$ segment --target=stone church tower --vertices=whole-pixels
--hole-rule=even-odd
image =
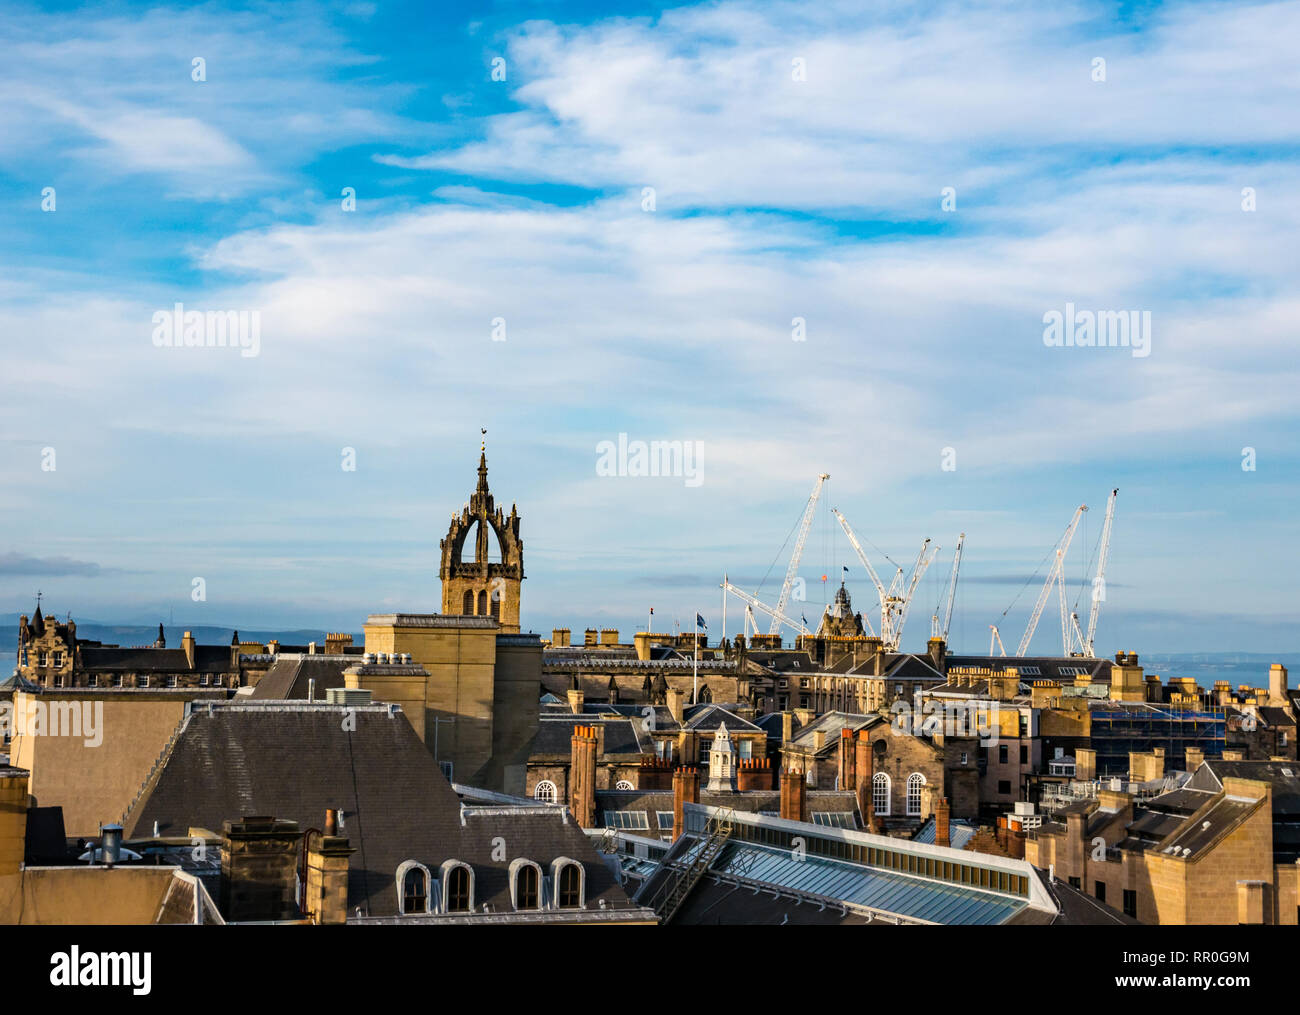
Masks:
[[[519,633],[520,584],[524,577],[518,513],[514,504],[508,519],[497,506],[488,487],[485,449],[481,449],[477,488],[459,515],[453,515],[448,534],[441,542],[442,615],[491,616],[499,621],[503,633]],[[501,558],[490,561],[490,542],[494,538]],[[465,555],[472,532],[472,559]]]

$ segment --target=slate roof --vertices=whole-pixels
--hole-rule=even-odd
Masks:
[[[356,730],[344,731],[344,707],[316,703],[226,705],[196,709],[185,721],[169,753],[123,821],[126,839],[151,835],[156,821],[161,835],[185,835],[192,826],[220,830],[223,821],[249,815],[269,815],[298,822],[302,829],[321,828],[328,807],[341,810],[342,832],[357,851],[351,858],[348,897],[349,917],[360,907],[366,916],[397,915],[396,869],[405,860],[415,860],[435,872],[447,858],[468,862],[475,871],[475,907],[488,903],[499,913],[511,913],[507,866],[517,856],[534,860],[547,869],[553,860],[566,855],[586,868],[588,905],[628,906],[627,898],[565,808],[480,808],[463,818],[459,799],[399,709],[385,705],[353,706]],[[506,861],[492,860],[492,840],[500,836],[509,845]]]
[[[327,689],[345,687],[344,671],[360,661],[354,656],[332,655],[286,655],[282,653],[260,679],[249,697],[258,700],[308,700],[309,682],[314,680],[314,694],[317,699],[325,699]]]
[[[652,751],[648,733],[643,736],[639,720],[607,719],[585,715],[569,715],[559,717],[544,716],[539,719],[538,728],[528,749],[528,756],[563,756],[567,758],[571,755],[571,740],[575,726],[598,726],[604,729],[604,752],[606,756],[613,754],[638,755]]]
[[[195,645],[195,666],[191,668],[184,650],[179,648],[161,649],[150,647],[127,648],[115,647],[82,647],[80,651],[81,661],[80,670],[87,671],[189,673],[230,673],[237,669],[231,662],[231,650],[229,646],[215,646]]]

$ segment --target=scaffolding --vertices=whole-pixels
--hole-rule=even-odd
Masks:
[[[1185,770],[1187,748],[1199,748],[1207,759],[1220,757],[1226,745],[1227,722],[1224,708],[1146,703],[1110,703],[1093,705],[1090,714],[1090,746],[1096,750],[1097,774],[1101,776],[1128,776],[1130,754],[1136,752],[1147,753],[1158,747],[1164,747],[1167,768]]]

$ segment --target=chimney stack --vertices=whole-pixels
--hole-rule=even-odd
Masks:
[[[843,791],[856,791],[855,769],[856,755],[852,733],[848,728],[842,728],[840,737],[838,755],[838,788]]]
[[[674,820],[673,836],[674,842],[684,831],[684,807],[686,803],[699,804],[699,785],[700,777],[698,767],[678,767],[673,774]]]
[[[588,726],[576,726],[571,739],[570,790],[570,809],[579,825],[584,828],[595,827],[595,786],[598,736],[595,728]]]
[[[858,731],[855,746],[856,758],[855,762],[856,790],[859,812],[865,828],[871,832],[880,832],[879,823],[874,813],[872,794],[872,786],[874,759],[874,754],[868,731],[864,729]]]
[[[1269,677],[1269,704],[1273,706],[1284,707],[1289,704],[1288,695],[1288,673],[1285,666],[1276,663],[1271,665]]]
[[[584,709],[585,699],[585,692],[580,689],[569,689],[567,692],[567,698],[571,713],[576,714],[582,714]]]
[[[182,647],[185,653],[187,661],[187,665],[190,670],[195,669],[195,641],[192,632],[188,630],[184,632],[182,639]]]
[[[324,833],[310,833],[307,845],[303,909],[313,924],[335,925],[347,923],[348,879],[350,857],[356,850],[351,847],[347,838],[338,836],[338,810],[327,809]]]
[[[782,819],[801,822],[806,822],[806,784],[804,774],[787,766],[781,775],[779,815]]]
[[[220,910],[228,923],[258,921],[284,921],[299,918],[299,909],[296,897],[297,870],[303,835],[295,821],[278,820],[266,815],[224,822],[223,829]]]
[[[670,688],[666,693],[666,703],[674,721],[681,725],[684,721],[684,711],[683,706],[684,692],[677,689]]]
[[[935,812],[935,845],[946,847],[951,846],[950,825],[950,805],[947,797],[940,797],[936,803]]]

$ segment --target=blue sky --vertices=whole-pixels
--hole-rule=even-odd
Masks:
[[[984,650],[990,622],[1018,641],[1039,582],[1018,595],[1081,502],[1092,506],[1066,567],[1077,592],[1111,486],[1120,488],[1100,651],[1296,650],[1297,283],[1300,4],[766,3],[726,0],[701,5],[553,3],[0,6],[0,336],[0,600],[26,611],[38,586],[52,609],[91,619],[358,629],[369,611],[438,609],[438,539],[473,487],[480,426],[488,428],[492,490],[523,515],[526,628],[621,626],[703,611],[717,634],[722,572],[773,601],[786,563],[778,554],[820,470],[832,474],[824,495],[876,549],[907,562],[927,535],[944,547],[915,605],[904,644],[922,643],[960,531],[968,536],[952,639],[960,650]],[[258,311],[261,353],[154,347],[152,314],[180,302],[193,309]],[[1043,316],[1066,307],[1151,312],[1151,350],[1045,347]],[[699,442],[703,481],[596,474],[596,445],[619,436]],[[850,547],[821,511],[805,554],[810,620],[824,599],[820,578],[847,562],[856,606],[872,599]],[[1033,648],[1060,647],[1053,600]],[[207,601],[191,601],[192,578],[206,579]],[[355,448],[357,471],[340,468],[342,448]]]

